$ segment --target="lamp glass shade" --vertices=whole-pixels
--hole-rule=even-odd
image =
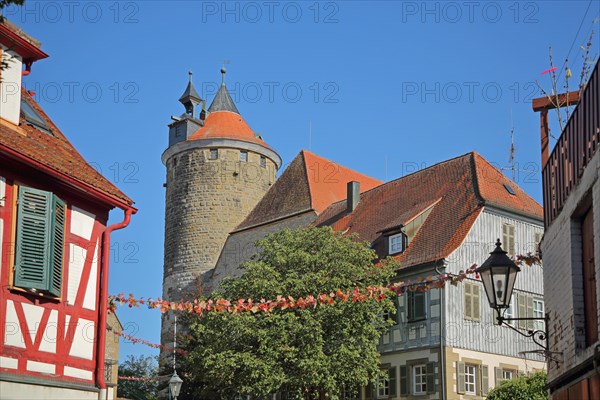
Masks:
[[[480,276],[489,302],[491,307],[498,310],[510,307],[510,301],[517,274],[521,270],[506,254],[502,249],[499,239],[496,244],[496,249],[490,253],[490,256],[476,271]]]
[[[170,379],[169,382],[170,391],[173,398],[177,398],[179,395],[180,391],[183,381],[177,374],[175,371],[173,375]]]

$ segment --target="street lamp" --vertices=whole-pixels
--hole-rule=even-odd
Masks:
[[[504,324],[524,337],[531,337],[536,344],[543,348],[545,356],[551,356],[548,345],[548,334],[543,330],[539,329],[529,330],[525,333],[515,328],[506,322],[515,321],[544,321],[546,326],[548,326],[548,314],[543,318],[505,318],[503,315],[504,310],[510,306],[510,302],[517,274],[521,269],[507,256],[507,252],[502,249],[500,239],[496,241],[496,248],[490,254],[488,258],[476,271],[480,276],[491,308],[495,309],[497,313],[497,324],[500,325]]]
[[[175,370],[174,373],[170,379],[169,382],[169,386],[171,395],[174,400],[178,398],[183,381],[177,374]]]
[[[516,278],[518,272],[520,272],[520,268],[507,256],[507,252],[502,249],[499,238],[496,243],[496,247],[489,258],[475,271],[480,275],[490,306],[497,311],[500,317],[502,311],[510,306],[510,301]],[[502,321],[499,317],[498,324],[501,325]]]
[[[176,359],[177,337],[177,317],[175,314],[174,328],[174,332],[173,355],[173,368],[174,372],[172,376],[169,381],[169,387],[171,396],[173,400],[177,400],[183,381],[177,374],[176,369]]]

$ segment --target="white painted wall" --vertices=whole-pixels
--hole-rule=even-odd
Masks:
[[[2,49],[2,57],[3,61],[8,61],[8,68],[2,71],[0,77],[0,117],[16,125],[19,124],[21,94],[22,64],[22,60],[20,56],[13,51],[7,51],[6,46],[0,45]]]
[[[0,392],[2,395],[2,400],[29,400],[33,399],[56,400],[98,400],[102,399],[97,392],[53,387],[19,383],[4,381],[0,381]]]

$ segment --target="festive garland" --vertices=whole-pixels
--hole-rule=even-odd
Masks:
[[[160,377],[140,377],[124,376],[120,376],[119,374],[118,378],[119,380],[132,381],[148,381],[165,379],[166,378]]]
[[[312,295],[295,299],[291,296],[285,297],[279,294],[275,300],[261,299],[257,301],[250,299],[229,300],[225,299],[216,299],[185,301],[181,300],[172,302],[158,298],[157,300],[141,298],[137,299],[132,293],[127,298],[123,293],[109,297],[109,309],[112,313],[118,305],[126,304],[131,308],[145,305],[150,309],[158,309],[163,313],[170,311],[184,311],[202,316],[209,312],[225,313],[224,312],[237,314],[245,312],[269,314],[276,310],[315,308],[320,305],[334,305],[341,302],[350,302],[381,301],[392,294],[396,296],[402,295],[408,291],[414,291],[425,292],[433,288],[443,288],[448,282],[453,285],[457,285],[470,275],[475,274],[475,278],[479,278],[475,271],[478,265],[474,264],[465,271],[461,271],[458,275],[448,274],[441,274],[437,276],[429,276],[424,279],[394,283],[386,286],[369,286],[365,288],[356,287],[351,291],[346,292],[339,290],[326,294]]]
[[[165,351],[172,351],[173,347],[169,346],[165,346],[160,344],[153,343],[143,339],[138,338],[123,332],[118,332],[113,330],[112,332],[117,336],[119,336],[131,341],[133,343],[139,343],[143,344],[152,348],[159,348]],[[175,351],[182,355],[187,355],[187,351],[176,347]]]

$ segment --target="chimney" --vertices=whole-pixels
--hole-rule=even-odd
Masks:
[[[360,183],[356,181],[351,181],[347,183],[347,212],[353,212],[356,208],[360,200]]]

